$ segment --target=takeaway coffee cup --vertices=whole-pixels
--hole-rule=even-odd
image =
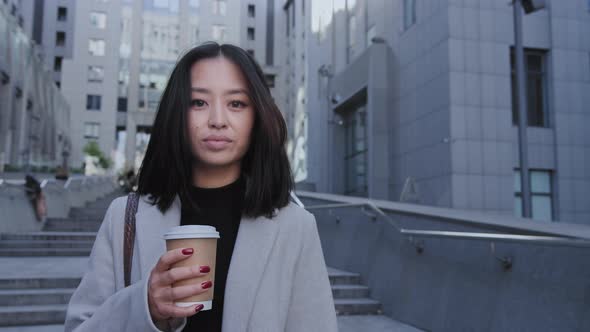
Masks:
[[[164,236],[166,243],[167,251],[182,248],[193,248],[194,252],[191,256],[174,264],[171,268],[189,266],[210,266],[211,271],[202,277],[179,280],[171,286],[173,287],[188,285],[200,285],[202,282],[211,280],[215,286],[215,269],[217,245],[217,241],[220,236],[215,227],[202,225],[187,225],[172,227]],[[186,307],[197,304],[204,304],[203,310],[211,310],[214,293],[214,287],[210,287],[207,291],[200,294],[180,299],[175,302],[175,306]]]

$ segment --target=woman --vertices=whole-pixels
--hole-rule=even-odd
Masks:
[[[159,105],[150,140],[139,175],[138,192],[141,196],[136,217],[136,236],[130,287],[124,287],[123,262],[123,232],[126,197],[115,198],[108,209],[90,256],[89,268],[68,304],[65,331],[221,331],[225,332],[256,331],[336,331],[336,313],[314,216],[288,200],[293,183],[285,151],[286,125],[272,98],[261,68],[248,53],[236,46],[206,43],[191,50],[180,59],[172,73]],[[195,287],[170,287],[177,280],[205,276],[212,272],[208,266],[171,268],[172,264],[192,255],[190,248],[167,251],[162,236],[170,227],[189,224],[214,225],[220,233],[214,284],[205,282]],[[214,286],[214,304],[211,310],[200,312],[203,306],[175,307],[174,300],[207,291]]]

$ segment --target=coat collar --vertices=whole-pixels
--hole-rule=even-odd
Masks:
[[[279,222],[278,218],[269,219],[265,217],[250,218],[242,217],[238,231],[227,278],[224,302],[223,331],[246,331],[254,305],[255,297],[265,267],[276,238]],[[136,215],[136,234],[139,257],[139,266],[143,276],[148,276],[162,254],[166,252],[166,247],[163,235],[169,228],[180,225],[180,198],[176,197],[170,209],[163,214],[159,210],[156,205],[151,205],[143,195],[139,201],[138,211]]]

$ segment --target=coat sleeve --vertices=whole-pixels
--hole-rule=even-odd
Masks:
[[[286,324],[285,332],[338,332],[335,308],[331,287],[314,215],[307,213],[308,217],[301,220],[303,229],[301,250],[295,268],[293,286]]]
[[[79,285],[71,297],[67,310],[65,322],[65,332],[106,331],[181,331],[186,324],[186,318],[176,318],[168,320],[165,326],[157,326],[153,323],[149,310],[147,298],[148,276],[120,290],[116,291],[114,258],[113,254],[123,254],[113,252],[112,233],[112,220],[114,216],[123,218],[123,213],[114,213],[115,210],[124,211],[126,202],[125,198],[114,200],[109,207],[99,230],[89,258],[88,267]],[[119,231],[123,232],[122,226]]]

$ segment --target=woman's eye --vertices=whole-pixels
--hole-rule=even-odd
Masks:
[[[194,99],[192,100],[191,101],[191,106],[194,107],[201,107],[205,105],[205,102],[202,100],[198,99]]]
[[[240,101],[233,101],[230,103],[231,107],[238,108],[243,108],[247,106],[244,102]]]

